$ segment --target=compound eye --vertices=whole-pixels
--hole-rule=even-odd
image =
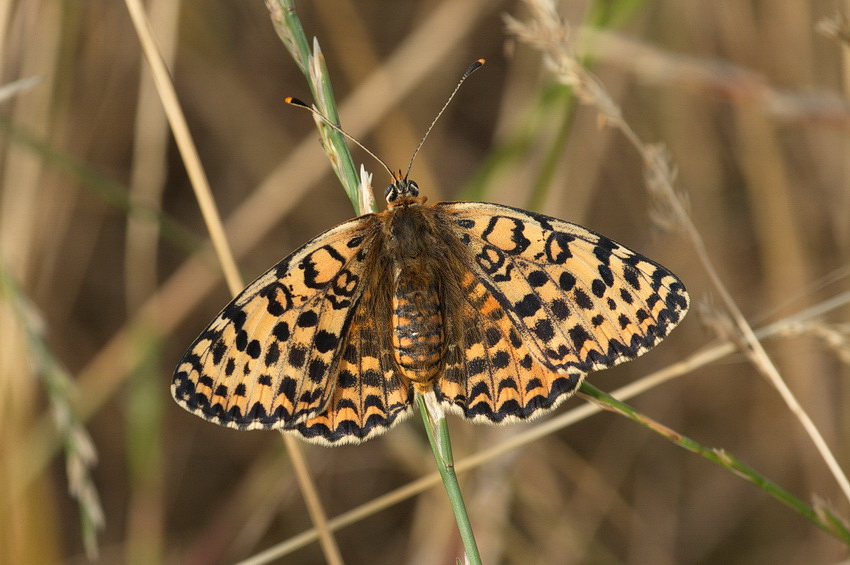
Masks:
[[[386,187],[385,192],[385,198],[387,202],[392,202],[397,199],[398,193],[397,188],[395,184],[391,184]]]
[[[419,195],[419,189],[418,184],[414,181],[410,180],[407,184],[407,188],[408,192],[411,196],[415,197]]]

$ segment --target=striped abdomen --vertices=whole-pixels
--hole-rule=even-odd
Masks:
[[[396,361],[409,379],[414,382],[420,392],[425,392],[431,388],[431,382],[441,368],[444,338],[442,312],[436,281],[421,272],[412,272],[399,269],[395,277],[395,285],[392,304],[393,348]]]

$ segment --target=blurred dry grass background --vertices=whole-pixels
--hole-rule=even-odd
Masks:
[[[91,435],[99,460],[91,472],[105,515],[100,563],[226,563],[248,557],[311,527],[278,434],[220,429],[182,411],[169,397],[171,371],[185,348],[228,299],[187,179],[153,96],[124,2],[29,0],[1,5],[3,84],[39,74],[42,82],[1,103],[0,266],[17,281],[45,330],[47,354],[73,374],[72,407]],[[848,48],[816,32],[816,24],[847,2],[646,0],[615,31],[597,38],[593,68],[642,139],[667,143],[696,223],[730,292],[754,327],[780,320],[846,291],[850,237],[850,121],[842,101],[850,91]],[[565,118],[562,90],[554,88],[538,54],[506,34],[502,14],[526,15],[522,3],[446,0],[415,2],[301,2],[298,7],[307,35],[319,38],[341,107],[343,125],[393,167],[404,167],[420,135],[468,63],[481,56],[489,63],[466,83],[417,159],[413,174],[430,199],[474,198],[533,208],[598,230],[663,263],[679,274],[707,315],[695,311],[658,349],[633,363],[590,377],[607,391],[681,360],[718,339],[712,288],[685,238],[651,223],[640,158],[616,131],[599,127],[596,110],[579,107],[547,192],[531,193]],[[847,548],[755,487],[615,415],[599,414],[486,464],[462,478],[485,563],[829,563],[846,558]],[[310,100],[302,77],[274,33],[263,2],[154,1],[153,26],[172,63],[176,87],[246,280],[254,277],[309,238],[351,216],[351,208],[323,156],[311,118],[282,104],[287,94]],[[85,562],[77,505],[69,495],[64,459],[50,414],[54,397],[33,373],[29,344],[6,294],[0,308],[0,563]],[[632,401],[641,411],[702,443],[730,451],[800,498],[820,497],[847,517],[850,507],[797,421],[744,354],[734,354],[659,386]],[[768,340],[765,347],[845,468],[850,468],[847,307]],[[360,447],[304,447],[322,499],[332,517],[434,470],[427,444],[415,419]],[[461,550],[445,494],[438,486],[336,533],[346,563],[451,563]],[[451,421],[458,458],[503,440],[522,429],[471,426]],[[558,10],[574,26],[584,22],[588,2],[563,0]],[[322,563],[321,551],[313,543],[281,562]],[[376,193],[386,181],[372,161],[355,151],[375,175]],[[86,444],[76,431],[63,440],[72,447]],[[150,211],[160,209],[170,220],[157,226]]]

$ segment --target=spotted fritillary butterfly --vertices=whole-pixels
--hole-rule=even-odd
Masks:
[[[318,235],[253,282],[218,315],[189,348],[173,375],[172,394],[180,406],[209,421],[236,429],[275,429],[298,432],[307,441],[328,445],[362,442],[383,432],[411,414],[413,394],[433,393],[444,409],[476,422],[503,423],[529,419],[552,410],[577,389],[586,374],[633,359],[658,344],[684,317],[690,302],[683,283],[665,267],[609,239],[578,225],[504,205],[476,202],[441,202],[427,206],[415,182],[399,176],[386,190],[387,211],[358,217]]]

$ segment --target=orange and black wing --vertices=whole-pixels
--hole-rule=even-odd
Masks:
[[[433,387],[437,398],[447,411],[456,413],[472,421],[495,423],[504,423],[531,418],[555,407],[577,388],[584,374],[577,373],[560,373],[540,363],[533,354],[534,346],[528,342],[490,290],[484,284],[478,276],[467,270],[457,269],[454,273],[460,282],[461,294],[449,293],[445,296],[446,344],[444,371]]]
[[[575,224],[502,205],[468,202],[445,202],[433,206],[439,222],[461,242],[470,273],[465,278],[472,298],[470,308],[483,313],[477,319],[487,327],[472,341],[476,347],[454,351],[447,359],[446,380],[458,383],[446,399],[459,407],[469,418],[481,415],[492,421],[529,417],[552,407],[574,390],[588,372],[610,367],[639,356],[658,344],[683,318],[690,302],[683,283],[665,267],[609,239]],[[515,400],[499,401],[511,390]]]
[[[392,351],[389,308],[387,298],[390,290],[386,285],[389,281],[381,269],[374,269],[372,281],[367,284],[354,311],[343,342],[337,367],[335,388],[324,409],[296,425],[295,429],[308,440],[327,445],[360,443],[383,433],[395,424],[404,420],[412,413],[413,390],[411,384],[397,367]]]
[[[379,333],[372,333],[357,308],[366,292],[380,248],[378,218],[369,214],[340,225],[314,238],[253,282],[217,316],[188,349],[173,376],[172,393],[176,401],[187,410],[216,424],[239,429],[271,429],[294,430],[313,442],[359,441],[371,434],[374,427],[391,424],[402,411],[397,406],[410,401],[391,380],[372,379],[372,365],[365,352],[375,350]],[[371,394],[381,398],[382,406],[372,405]],[[381,329],[388,340],[388,328]]]

